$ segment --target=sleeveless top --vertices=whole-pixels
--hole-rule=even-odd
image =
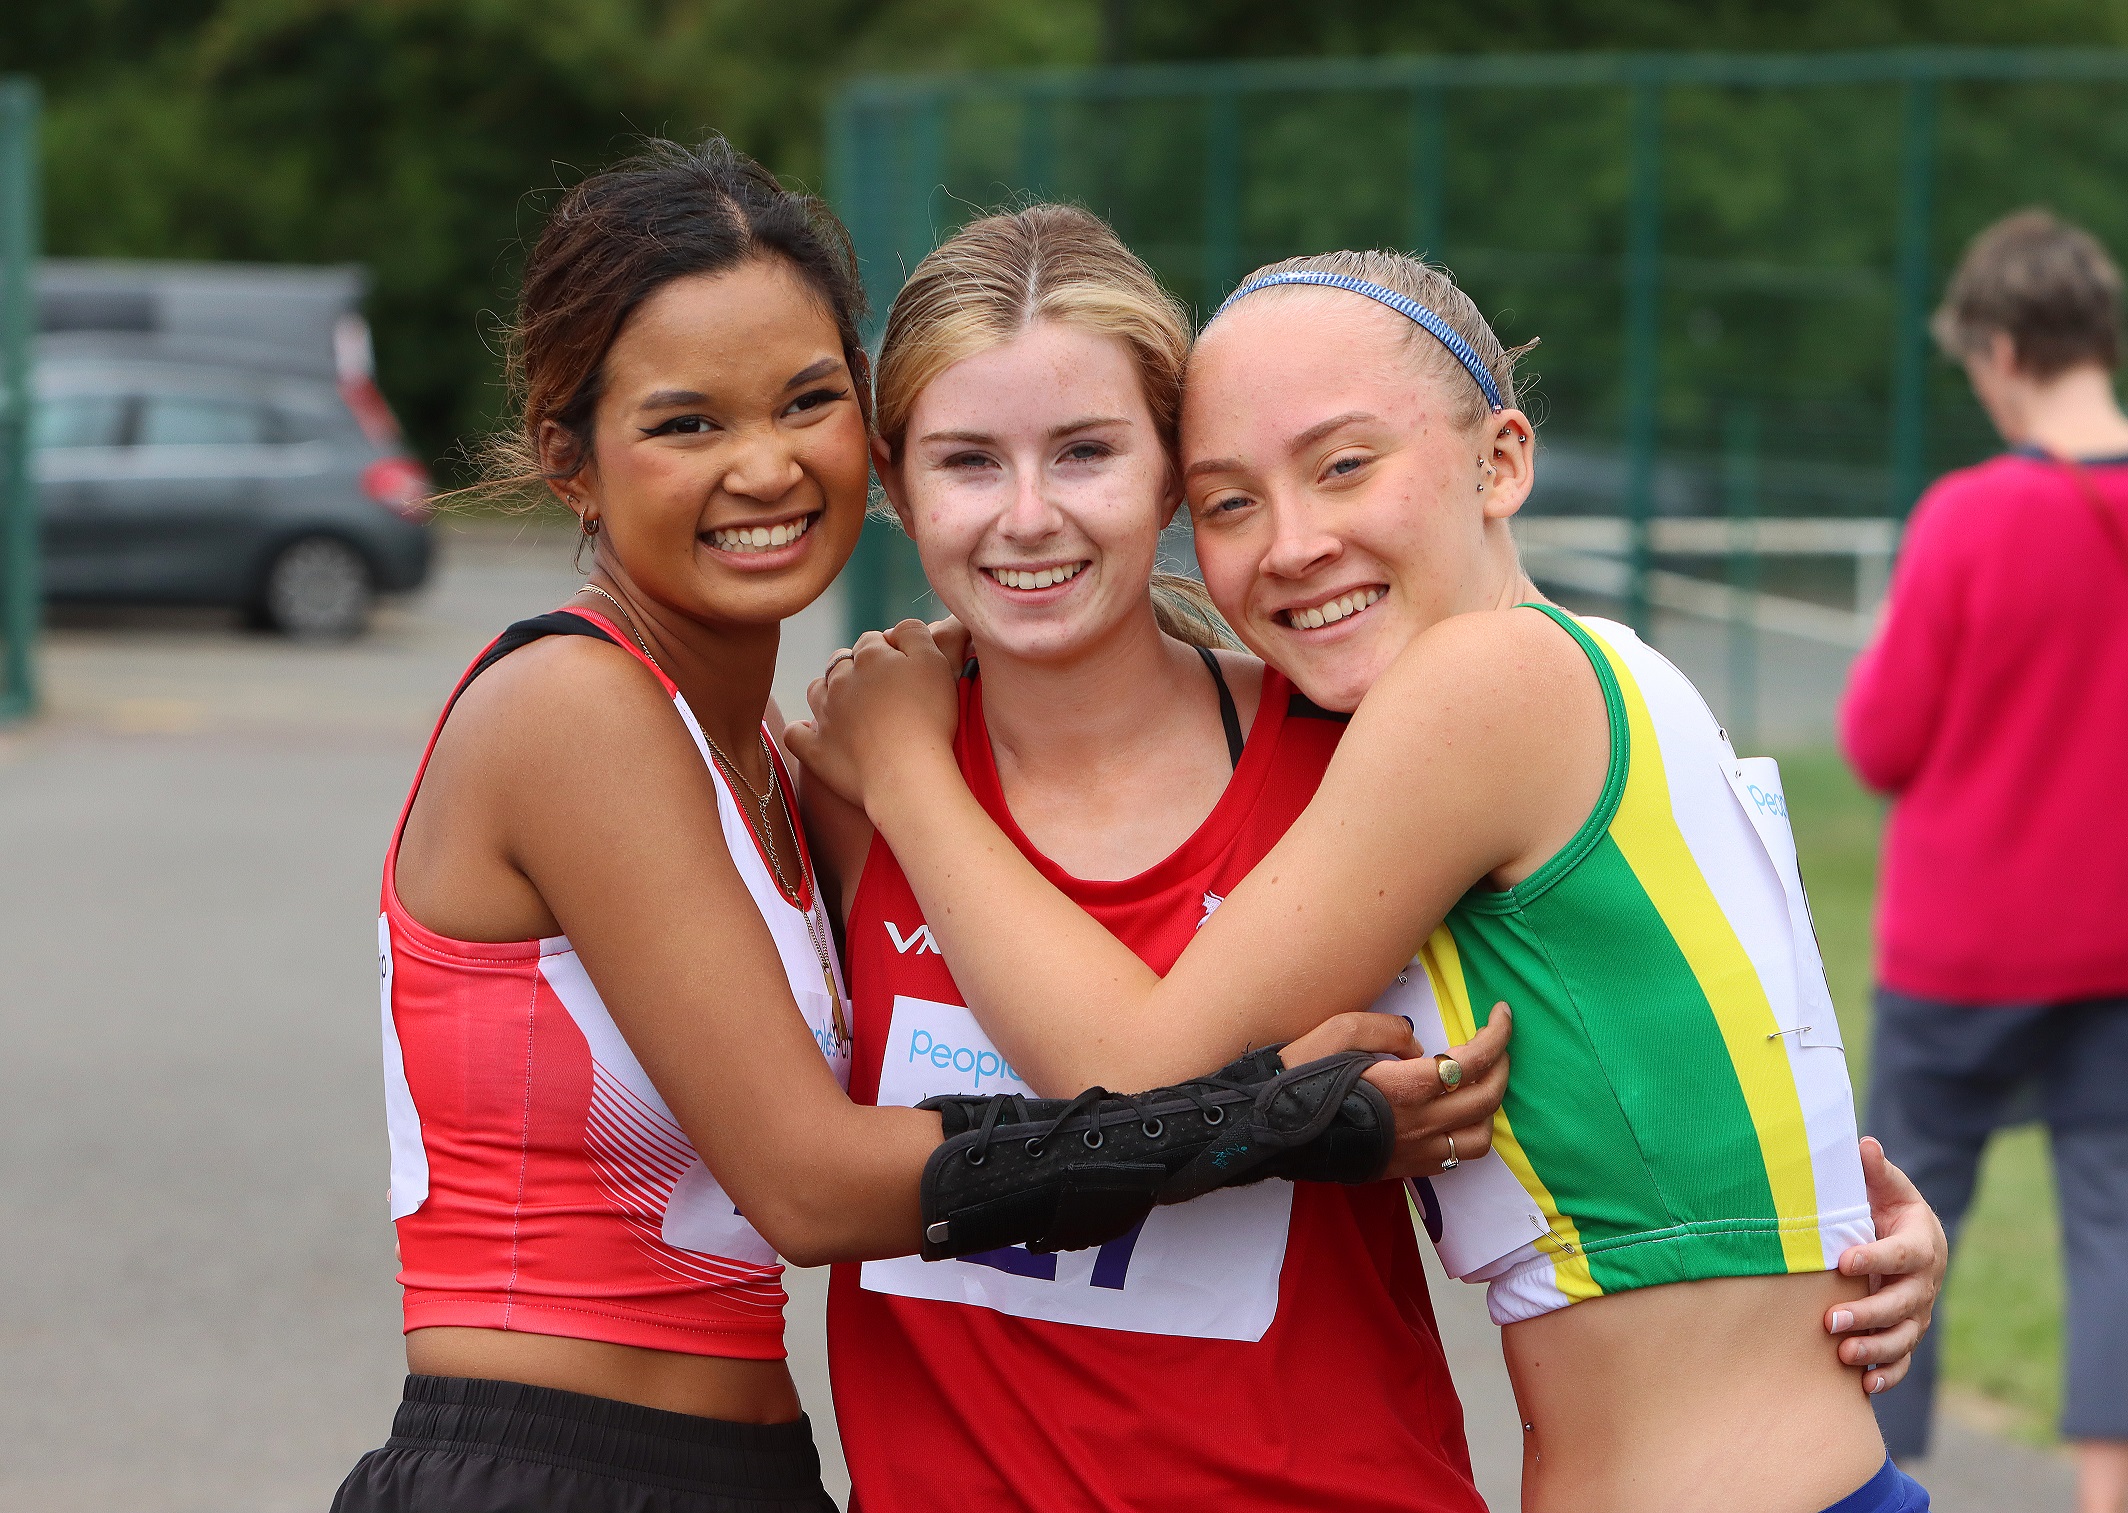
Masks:
[[[768,1242],[736,1211],[629,1048],[566,937],[505,943],[458,942],[426,929],[400,905],[395,884],[398,829],[385,864],[379,934],[386,1100],[391,1152],[390,1212],[398,1227],[405,1330],[447,1325],[517,1330],[702,1355],[774,1359],[784,1356],[782,1268]],[[568,609],[511,626],[469,669],[450,702],[501,656],[547,634],[581,634],[609,641],[635,656],[661,682],[715,777],[719,812],[731,856],[782,958],[791,992],[838,1078],[847,1084],[848,1048],[839,1024],[840,987],[828,922],[801,839],[801,888],[795,903],[782,893],[684,698],[604,617]],[[398,824],[401,831],[437,739],[433,733]]]
[[[1179,1509],[1478,1510],[1458,1405],[1432,1314],[1408,1205],[1398,1183],[1351,1187],[1271,1181],[1156,1210],[1135,1232],[1096,1250],[1040,1256],[1015,1247],[956,1261],[887,1260],[835,1267],[827,1319],[837,1415],[857,1506],[874,1513],[956,1508]],[[1034,850],[1007,811],[984,720],[979,676],[963,680],[957,754],[973,793],[1039,870],[1159,971],[1168,968],[1229,889],[1272,847],[1312,796],[1343,727],[1267,669],[1260,708],[1225,793],[1195,834],[1155,867],[1121,882],[1074,879]],[[891,850],[875,839],[854,900],[847,935],[855,1003],[854,1099],[905,1106],[942,1091],[1004,1092],[1025,1086],[970,1014]]]
[[[1429,1052],[1469,1038],[1503,999],[1514,1009],[1513,1070],[1488,1157],[1412,1185],[1449,1273],[1489,1284],[1489,1312],[1502,1325],[1606,1294],[1681,1280],[1831,1270],[1846,1247],[1873,1239],[1843,1046],[1803,892],[1778,769],[1770,758],[1738,758],[1693,685],[1625,626],[1535,605],[1571,634],[1592,662],[1608,709],[1612,755],[1599,802],[1575,838],[1518,886],[1468,892],[1377,1008],[1410,1016]]]

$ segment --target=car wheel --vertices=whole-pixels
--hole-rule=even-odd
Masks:
[[[361,553],[344,541],[330,536],[307,536],[288,545],[275,556],[264,575],[258,606],[266,626],[302,639],[345,639],[359,634],[367,625],[374,595],[369,565]]]

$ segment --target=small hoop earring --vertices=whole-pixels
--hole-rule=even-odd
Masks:
[[[575,568],[580,574],[583,570],[582,553],[586,546],[593,545],[600,529],[600,521],[587,511],[579,517],[580,523],[580,535],[573,558]]]

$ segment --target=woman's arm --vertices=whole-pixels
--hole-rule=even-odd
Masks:
[[[1213,914],[1164,980],[1040,876],[971,797],[952,757],[953,670],[917,621],[860,640],[856,662],[811,691],[818,722],[790,727],[791,747],[816,775],[861,799],[907,875],[966,998],[1002,1050],[1037,1088],[1150,1085],[1188,1075],[1266,1042],[1289,1040],[1376,997],[1467,888],[1555,836],[1553,847],[1570,837],[1600,791],[1608,745],[1601,692],[1579,647],[1539,614],[1462,616],[1420,636],[1366,698],[1305,814]]]
[[[1876,636],[1853,665],[1839,714],[1840,744],[1859,777],[1872,789],[1893,795],[1909,784],[1918,772],[1932,743],[1957,649],[1961,569],[1942,495],[1921,502],[1907,531]]]
[[[503,855],[532,885],[576,949],[620,1030],[707,1165],[747,1218],[780,1253],[800,1265],[914,1252],[920,1240],[918,1185],[923,1163],[940,1138],[939,1119],[926,1111],[856,1107],[839,1088],[795,1005],[777,949],[727,851],[712,778],[667,697],[630,657],[583,638],[557,638],[504,660],[469,689],[452,723],[468,725],[466,755],[487,766]]]

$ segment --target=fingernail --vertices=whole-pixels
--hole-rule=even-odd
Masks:
[[[1870,1380],[1867,1386],[1867,1390],[1870,1395],[1876,1395],[1884,1389],[1885,1379],[1880,1375]]]
[[[1852,1313],[1847,1310],[1835,1310],[1831,1316],[1830,1329],[1834,1333],[1842,1333],[1852,1327],[1854,1320]]]

